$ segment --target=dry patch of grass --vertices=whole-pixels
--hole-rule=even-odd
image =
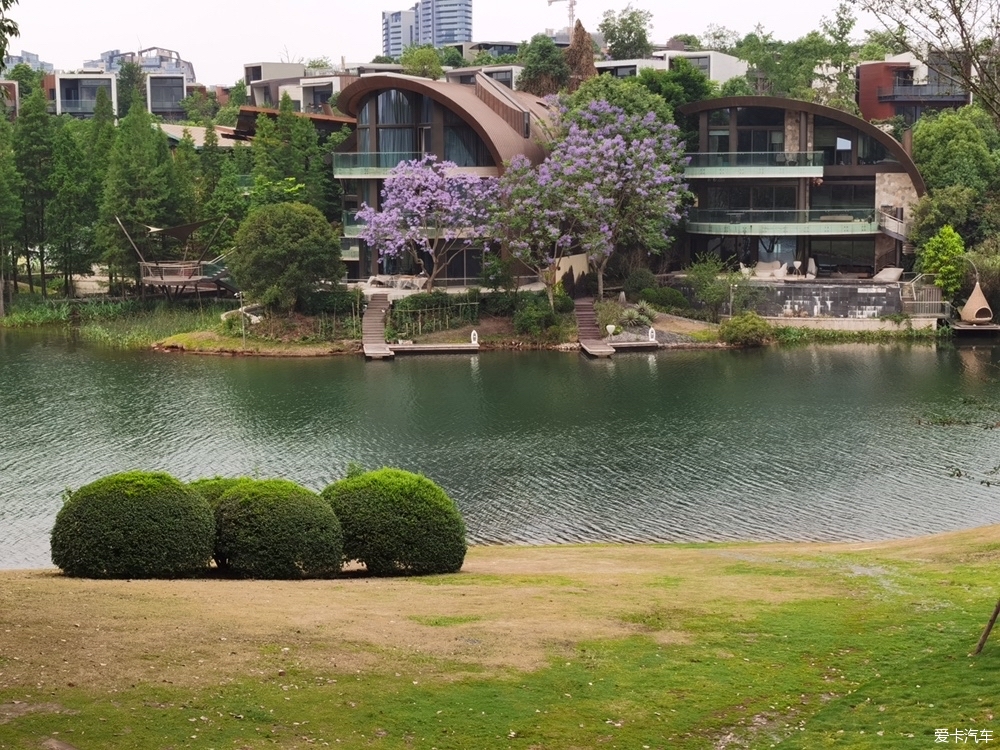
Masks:
[[[245,347],[242,337],[227,336],[211,331],[201,331],[174,335],[160,341],[155,346],[156,350],[208,354],[272,356],[283,357],[314,357],[348,353],[352,354],[360,352],[360,342],[348,340],[337,342],[309,343],[297,342],[270,341],[248,338]]]

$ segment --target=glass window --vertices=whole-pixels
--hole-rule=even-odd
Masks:
[[[709,124],[714,126],[723,125],[728,125],[730,121],[730,111],[727,107],[726,109],[720,109],[709,111]]]
[[[828,270],[852,268],[864,269],[873,267],[875,254],[875,238],[864,238],[862,239],[812,239],[811,244],[811,254],[819,267]]]
[[[411,97],[408,92],[392,89],[379,93],[377,103],[377,120],[379,125],[402,125],[413,124],[414,116]]]
[[[709,130],[709,140],[708,151],[712,153],[726,153],[730,151],[730,139],[728,130]]]
[[[779,125],[783,127],[785,115],[783,109],[768,107],[747,107],[738,109],[737,116],[737,125],[742,126]]]

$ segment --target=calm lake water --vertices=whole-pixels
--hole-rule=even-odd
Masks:
[[[317,490],[343,475],[349,460],[371,467],[391,465],[425,473],[448,489],[465,515],[472,543],[716,540],[865,540],[912,535],[1000,522],[1000,487],[985,487],[977,480],[1000,462],[1000,430],[986,428],[1000,420],[1000,349],[944,346],[831,346],[744,352],[686,351],[618,355],[612,360],[589,360],[575,353],[484,353],[477,356],[417,357],[367,363],[356,357],[304,360],[206,357],[122,352],[76,344],[59,335],[0,331],[0,568],[49,566],[48,536],[63,493],[111,472],[136,468],[165,470],[184,480],[213,475],[282,476]],[[952,466],[976,478],[953,477]]]

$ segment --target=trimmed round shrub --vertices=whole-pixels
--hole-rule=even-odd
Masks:
[[[339,573],[343,560],[343,538],[340,524],[330,505],[315,493],[291,481],[277,479],[265,480],[243,479],[221,496],[216,512],[217,528],[216,557],[232,574],[242,577],[265,579],[280,579],[332,577]]]
[[[215,533],[215,524],[211,508],[203,497],[166,473],[133,471],[107,476],[71,492],[57,515],[51,537],[52,561],[68,575],[95,578],[164,578],[188,575],[206,568],[212,556]]]
[[[758,314],[754,312],[749,312],[734,316],[720,324],[719,331],[719,337],[723,342],[734,345],[747,347],[760,346],[769,342],[773,337],[774,332],[772,326]]]
[[[216,526],[214,559],[218,568],[222,570],[229,570],[228,561],[220,551],[218,545],[218,522],[217,511],[223,495],[242,481],[253,481],[243,477],[237,478],[217,477],[205,478],[190,482],[187,486],[203,496],[209,504],[213,512],[213,516]]]
[[[681,291],[673,287],[651,287],[643,289],[640,294],[640,299],[651,303],[662,309],[686,309],[690,308],[690,304],[687,299]]]
[[[218,477],[200,479],[193,481],[188,484],[189,488],[199,493],[209,504],[213,511],[218,508],[222,495],[239,483],[246,480],[246,478],[238,478]]]
[[[321,493],[330,503],[344,529],[344,557],[363,563],[370,574],[379,576],[398,574],[418,575],[455,572],[461,569],[467,548],[464,522],[453,500],[436,483],[421,475],[397,469],[385,468],[332,483]]]

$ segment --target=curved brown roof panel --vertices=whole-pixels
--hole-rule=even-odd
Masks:
[[[735,107],[764,107],[805,112],[829,118],[853,127],[877,140],[892,154],[910,177],[919,197],[926,192],[926,185],[911,157],[897,140],[874,125],[861,118],[840,110],[815,103],[781,97],[761,96],[734,96],[687,103],[676,110],[685,115],[692,115],[711,110]]]
[[[360,103],[369,96],[384,90],[397,89],[417,93],[428,96],[460,117],[481,137],[498,167],[519,154],[523,154],[534,164],[540,163],[546,156],[543,146],[531,137],[525,137],[508,122],[508,120],[476,94],[480,87],[432,80],[396,74],[365,75],[341,90],[337,104],[338,108],[356,118]],[[503,109],[516,110],[518,106],[532,118],[538,118],[537,113],[511,99]]]

